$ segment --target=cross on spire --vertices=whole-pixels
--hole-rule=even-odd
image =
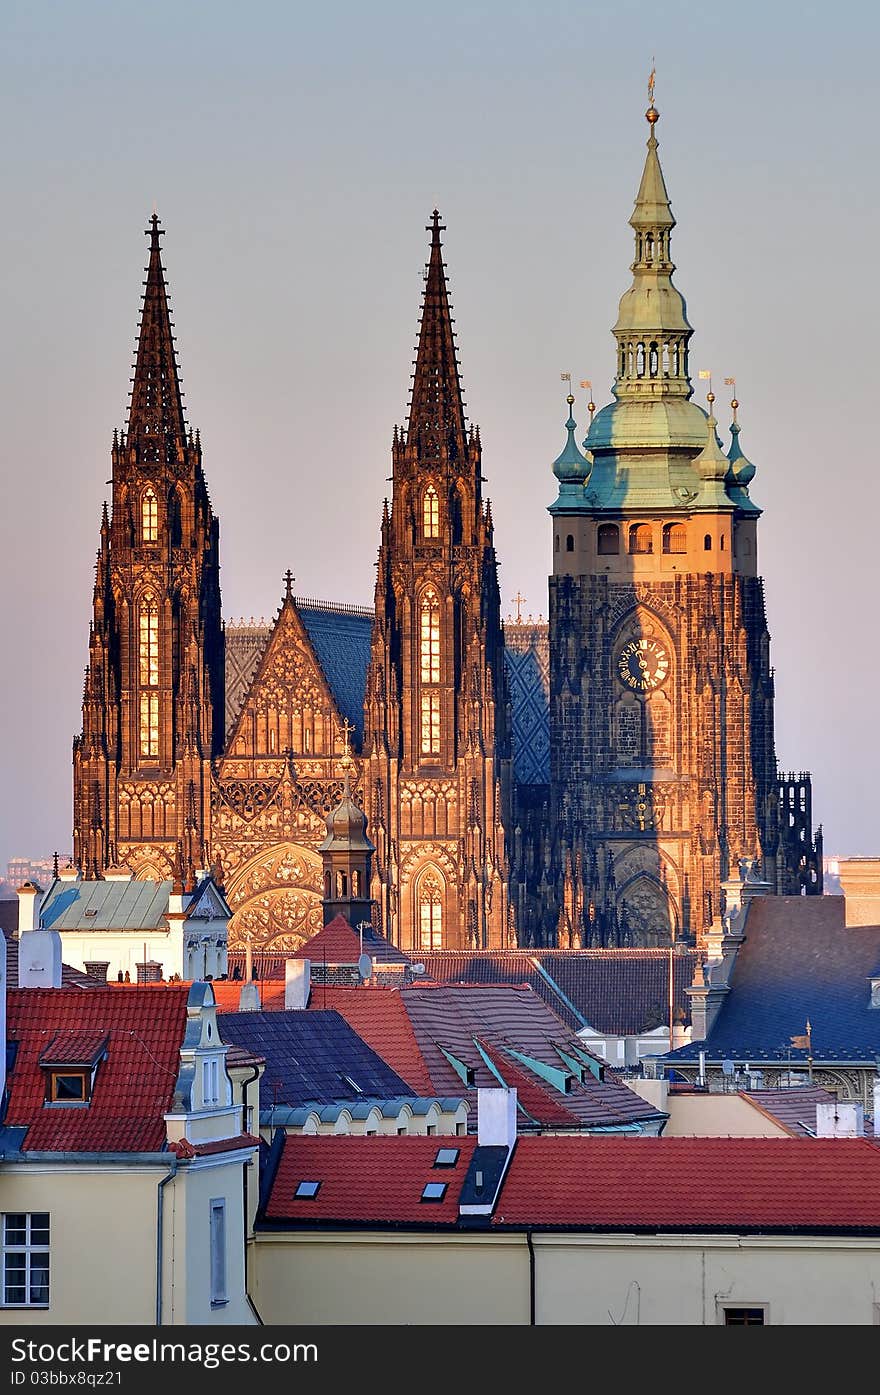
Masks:
[[[520,624],[522,620],[521,607],[525,603],[526,597],[522,595],[518,589],[517,593],[512,599],[512,604],[515,604],[517,608],[517,614],[516,618],[517,624]]]
[[[283,577],[285,585],[285,598],[288,599],[292,598],[292,586],[295,579],[290,569],[288,568]]]

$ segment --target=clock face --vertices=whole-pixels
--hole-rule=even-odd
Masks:
[[[655,639],[643,637],[629,640],[619,652],[617,658],[617,670],[618,676],[623,685],[631,690],[645,692],[659,687],[667,678],[669,670],[669,657],[664,645]]]

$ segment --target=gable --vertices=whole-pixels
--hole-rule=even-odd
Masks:
[[[336,748],[342,728],[341,713],[293,598],[288,596],[284,601],[227,744],[226,758],[249,757],[277,758],[288,749],[295,755],[329,754]]]

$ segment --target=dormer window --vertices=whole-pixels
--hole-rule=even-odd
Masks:
[[[39,1063],[44,1072],[45,1082],[45,1101],[46,1105],[71,1106],[86,1105],[90,1102],[99,1064],[107,1053],[108,1034],[73,1030],[57,1032],[39,1057]]]

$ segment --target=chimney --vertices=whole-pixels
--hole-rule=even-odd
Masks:
[[[84,960],[84,966],[85,972],[88,977],[105,986],[108,978],[108,973],[110,961],[88,960]]]
[[[39,927],[39,910],[43,894],[42,890],[35,882],[26,881],[18,888],[19,906],[18,929],[19,936],[27,932],[35,930]]]
[[[241,986],[238,1009],[241,1012],[261,1010],[261,1001],[258,983],[254,980],[249,979]]]
[[[306,959],[287,959],[285,966],[285,997],[284,1002],[285,1010],[305,1010],[308,1004],[310,985],[310,961]]]
[[[817,1104],[817,1138],[839,1138],[860,1137],[864,1135],[864,1110],[862,1104],[855,1101],[834,1100]]]
[[[517,1089],[499,1088],[477,1088],[478,1134],[478,1146],[502,1146],[512,1149],[517,1137],[516,1115],[517,1107]]]
[[[18,988],[60,988],[62,983],[62,955],[61,936],[56,930],[33,929],[19,935],[18,970]]]

